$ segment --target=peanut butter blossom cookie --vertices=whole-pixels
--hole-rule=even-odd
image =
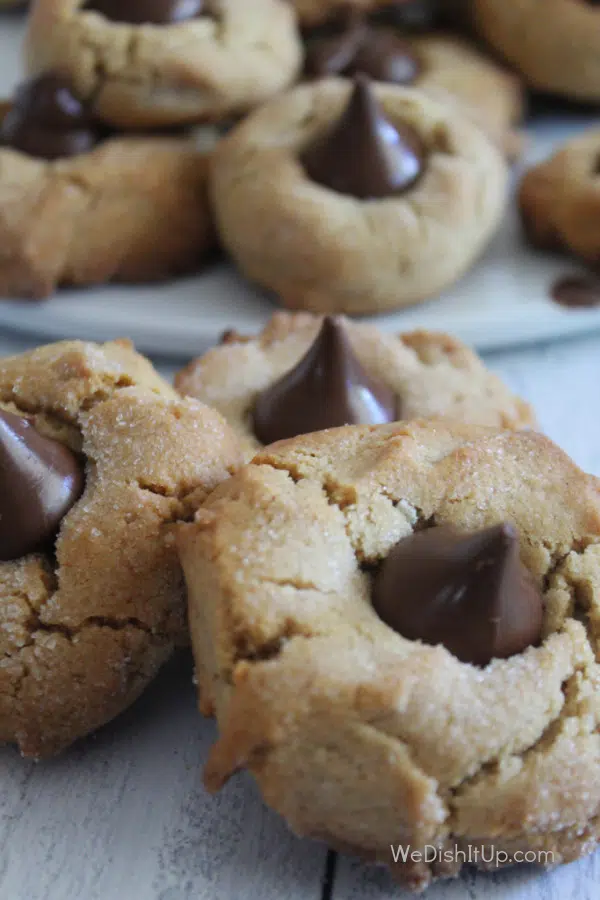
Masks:
[[[438,294],[471,266],[497,228],[505,200],[506,168],[499,154],[482,133],[450,106],[437,103],[421,92],[393,85],[371,84],[365,75],[357,75],[353,84],[332,78],[300,86],[254,113],[218,146],[212,165],[211,189],[222,241],[245,274],[272,291],[283,306],[319,312],[373,313],[417,303]]]
[[[569,251],[595,267],[600,259],[600,195],[598,189],[598,179],[600,172],[600,130],[594,129],[570,140],[556,151],[551,157],[535,166],[525,174],[519,189],[519,205],[527,234],[534,245],[546,250]]]
[[[183,401],[125,341],[99,345],[67,341],[0,361],[0,741],[17,744],[24,755],[39,757],[54,754],[116,716],[140,694],[177,645],[186,640],[185,599],[180,568],[167,530],[237,465],[239,454],[235,438],[219,414],[192,400]]]
[[[0,242],[5,249],[0,258],[0,295],[40,298],[49,295],[59,285],[88,285],[112,281],[149,282],[197,269],[214,245],[214,229],[208,201],[208,158],[186,137],[117,136],[102,127],[62,74],[46,73],[20,86],[13,101],[0,110]]]
[[[487,370],[475,353],[449,335],[423,332],[389,335],[372,326],[353,323],[344,319],[321,318],[305,313],[281,313],[276,313],[260,335],[252,338],[229,332],[223,343],[189,365],[176,376],[176,385],[182,394],[196,397],[221,412],[240,439],[246,455],[251,458],[261,445],[296,435],[347,424],[377,424],[402,419],[443,415],[461,421],[520,429],[534,423],[530,406],[510,393],[500,380]]]
[[[484,848],[486,861],[501,851],[516,862],[527,851],[551,851],[553,863],[572,860],[597,846],[600,816],[600,679],[598,623],[600,612],[600,482],[580,471],[566,455],[542,435],[431,420],[375,426],[350,426],[281,442],[267,449],[212,494],[191,523],[178,527],[178,543],[190,592],[190,620],[203,710],[217,713],[221,733],[204,771],[207,787],[217,789],[240,768],[250,769],[268,802],[296,831],[391,866],[399,881],[420,890],[437,877],[456,875],[462,861],[455,849]],[[390,847],[400,844],[422,852],[394,862]],[[426,846],[448,854],[427,862]]]
[[[600,6],[596,0],[513,0],[472,0],[472,14],[476,27],[489,44],[510,62],[532,87],[582,101],[600,101]]]
[[[301,46],[296,28],[294,11],[286,0],[110,0],[39,0],[31,14],[26,50],[28,68],[33,75],[56,67],[70,77],[78,94],[89,102],[98,118],[122,128],[170,125],[219,120],[249,110],[293,81],[301,64]]]

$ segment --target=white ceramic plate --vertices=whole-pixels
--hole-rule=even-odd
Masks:
[[[61,291],[52,299],[38,303],[9,300],[0,301],[0,325],[45,338],[77,337],[101,340],[119,336],[130,336],[140,348],[149,352],[189,356],[215,342],[230,326],[247,333],[257,332],[273,310],[273,304],[245,282],[228,266],[220,265],[194,277],[159,286],[127,288],[118,285],[100,289]],[[577,269],[567,261],[536,255],[524,245],[514,208],[508,210],[502,229],[476,267],[440,299],[415,308],[372,319],[385,329],[402,330],[420,327],[449,331],[482,350],[508,345],[563,337],[600,328],[600,309],[562,309],[549,299],[549,287],[557,276]],[[526,163],[539,159],[570,134],[592,123],[592,119],[571,115],[567,118],[542,117],[532,129]],[[15,15],[0,16],[0,85],[7,95],[18,79],[22,21]]]

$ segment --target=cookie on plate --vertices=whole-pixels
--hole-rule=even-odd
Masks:
[[[597,265],[600,258],[600,193],[598,186],[600,151],[600,130],[592,130],[570,140],[555,152],[551,157],[530,169],[522,179],[519,192],[519,205],[527,234],[534,245],[547,250],[567,250],[593,265]]]
[[[519,79],[485,55],[469,42],[458,37],[441,34],[418,36],[367,20],[345,15],[336,24],[308,33],[305,67],[308,77],[352,76],[361,71],[375,80],[415,87],[432,97],[446,103],[454,103],[479,126],[510,156],[518,154],[522,141],[515,128],[523,116],[523,91]]]
[[[366,324],[358,324],[344,319],[320,318],[307,313],[276,313],[260,334],[252,338],[228,332],[222,344],[191,363],[176,376],[175,385],[182,394],[198,398],[219,411],[237,434],[249,458],[264,444],[303,433],[346,424],[376,424],[384,421],[445,415],[459,421],[517,429],[535,424],[531,407],[508,390],[498,377],[492,374],[474,352],[450,335],[421,331],[395,335]]]
[[[245,276],[272,291],[283,306],[316,312],[375,313],[417,303],[438,295],[471,267],[497,228],[505,203],[507,171],[500,154],[478,128],[460,115],[455,107],[436,102],[422,92],[389,84],[373,84],[362,74],[353,82],[332,78],[302,85],[254,112],[217,146],[211,167],[211,188],[220,237]]]
[[[531,87],[581,101],[597,102],[600,98],[600,10],[597,3],[577,0],[514,0],[473,0],[472,13],[478,31],[524,78]]]
[[[26,49],[28,71],[34,74],[57,68],[70,77],[79,95],[91,103],[94,111],[103,121],[121,128],[153,127],[219,120],[247,111],[292,83],[301,65],[301,48],[293,11],[286,0],[192,0],[188,3],[166,2],[148,4],[145,0],[37,0],[31,14]]]
[[[0,741],[16,743],[25,756],[51,756],[116,716],[140,694],[177,645],[187,640],[184,587],[175,549],[168,541],[168,526],[186,516],[189,503],[196,502],[228,475],[240,460],[237,441],[220,415],[194,400],[182,400],[126,341],[102,345],[65,341],[0,361]]]
[[[216,710],[221,732],[204,772],[207,787],[217,789],[241,767],[252,771],[268,804],[284,816],[297,834],[310,835],[390,866],[399,880],[420,890],[436,877],[456,875],[462,862],[457,850],[479,850],[479,865],[491,868],[531,851],[548,851],[547,863],[569,861],[597,846],[600,816],[600,681],[598,620],[600,613],[600,482],[582,471],[543,435],[430,420],[369,427],[348,427],[281,442],[265,450],[211,495],[192,523],[178,528],[178,543],[190,593],[190,621],[204,711]],[[391,845],[422,852],[434,846],[439,854],[393,859]]]
[[[115,136],[100,127],[63,77],[48,73],[21,86],[12,104],[6,104],[0,115],[0,296],[44,298],[60,285],[88,285],[109,282],[149,282],[196,270],[215,245],[215,234],[208,198],[208,155],[186,137]]]

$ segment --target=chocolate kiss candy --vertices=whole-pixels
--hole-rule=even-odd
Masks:
[[[374,609],[383,621],[405,638],[433,645],[442,644],[461,661],[485,666],[494,658],[507,658],[540,641],[543,615],[543,599],[532,577],[520,560],[518,537],[512,525],[501,524],[473,533],[463,533],[449,526],[439,526],[416,533],[398,543],[391,551],[375,578],[372,599]]]
[[[111,21],[133,24],[173,24],[195,18],[202,14],[205,4],[205,0],[94,0],[85,4],[85,10],[98,12]]]
[[[262,443],[268,444],[278,440],[325,429],[350,424],[379,424],[394,421],[397,417],[397,402],[394,392],[384,384],[371,377],[365,370],[355,355],[341,325],[332,318],[327,316],[315,341],[297,365],[280,380],[260,394],[255,405],[253,417],[255,434]]]
[[[354,80],[354,88],[349,102],[339,121],[328,131],[302,153],[300,159],[309,177],[314,181],[332,190],[362,199],[381,198],[407,191],[423,173],[425,152],[422,142],[416,132],[408,125],[393,125],[384,118],[366,75],[357,75]]]
[[[453,0],[403,0],[399,2],[391,3],[378,12],[374,14],[373,19],[405,30],[418,31],[428,31],[433,29],[439,22],[442,10],[445,6],[450,4]]]
[[[421,70],[421,66],[419,60],[408,43],[399,38],[392,30],[383,28],[371,28],[355,53],[350,68],[351,73],[364,73],[375,80],[403,85],[409,85],[415,81]]]
[[[314,38],[308,41],[306,52],[305,68],[308,75],[315,77],[323,77],[342,74],[348,71],[352,66],[353,60],[367,33],[367,27],[364,22],[357,20],[352,20],[336,33]]]
[[[47,73],[25,82],[17,89],[13,105],[4,118],[0,127],[0,143],[29,155],[49,160],[76,155],[91,150],[100,138],[84,105],[73,95],[70,83],[60,75]]]
[[[413,83],[421,70],[420,63],[409,45],[388,28],[368,28],[362,21],[352,21],[345,29],[336,34],[313,39],[307,44],[306,59],[306,70],[309,75],[316,77],[347,74],[351,75],[362,73],[376,80],[405,85]]]
[[[45,542],[53,539],[63,518],[82,493],[84,483],[83,472],[76,457],[67,447],[38,433],[28,421],[0,409],[0,561],[13,560],[32,552]]]

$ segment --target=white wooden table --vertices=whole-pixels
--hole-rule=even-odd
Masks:
[[[289,900],[379,900],[408,896],[394,886],[385,872],[365,867],[351,859],[330,855],[321,845],[293,837],[278,817],[265,809],[250,778],[238,776],[218,798],[205,795],[199,773],[216,730],[196,713],[190,661],[184,656],[171,666],[130,712],[53,762],[35,764],[21,760],[14,750],[0,747],[0,900]],[[583,340],[496,354],[487,361],[536,406],[542,428],[568,451],[581,466],[600,475],[600,335]],[[531,869],[513,870],[490,876],[469,873],[457,881],[432,887],[427,900],[597,900],[600,896],[600,851],[595,856],[547,874]],[[0,353],[15,352],[28,346],[21,340],[0,335]]]

